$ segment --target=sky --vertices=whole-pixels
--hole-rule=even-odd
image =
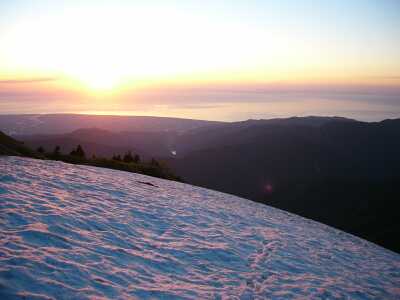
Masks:
[[[0,113],[83,113],[167,116],[229,121],[303,115],[339,115],[370,121],[400,117],[400,0],[325,0],[203,1],[89,1],[0,0]]]

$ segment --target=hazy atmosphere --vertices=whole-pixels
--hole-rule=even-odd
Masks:
[[[4,114],[27,113],[80,113],[163,116],[231,121],[258,118],[313,115],[337,115],[370,121],[399,117],[400,111],[400,4],[397,0],[367,1],[283,1],[200,1],[55,1],[0,1],[0,112]]]
[[[400,0],[71,0],[0,0],[0,299],[130,299],[135,300],[316,299],[400,299]]]

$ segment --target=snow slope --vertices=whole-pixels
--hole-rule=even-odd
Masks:
[[[322,299],[391,299],[400,298],[400,256],[368,242],[321,224],[263,205],[229,195],[188,185],[130,173],[92,167],[68,165],[60,162],[35,160],[12,157],[0,157],[0,299],[85,299],[89,298],[150,299],[265,299],[307,298]]]

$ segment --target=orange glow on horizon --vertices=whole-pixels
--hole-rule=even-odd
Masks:
[[[0,78],[39,77],[57,77],[60,85],[106,94],[113,90],[117,92],[126,88],[159,85],[231,84],[244,83],[334,84],[342,83],[351,84],[399,84],[399,78],[395,76],[400,66],[400,62],[387,59],[387,62],[372,60],[368,52],[357,52],[350,47],[348,52],[344,53],[338,45],[323,37],[319,41],[296,35],[286,27],[265,29],[236,22],[209,22],[195,15],[188,15],[172,8],[160,7],[128,9],[116,6],[105,6],[87,7],[83,6],[80,10],[70,9],[50,15],[44,15],[39,19],[29,16],[9,26],[1,38],[0,63],[1,69]]]
[[[368,114],[372,111],[395,112],[400,88],[400,70],[398,18],[394,4],[363,4],[344,1],[322,1],[310,10],[308,0],[301,4],[286,0],[276,1],[235,2],[229,5],[208,1],[201,5],[191,1],[167,4],[163,1],[68,1],[60,0],[32,5],[0,1],[0,28],[0,113],[33,112],[38,113],[84,112],[170,116],[224,120],[283,115],[315,113],[330,114],[331,110],[340,114],[343,106]],[[235,106],[237,111],[231,110],[228,106]]]

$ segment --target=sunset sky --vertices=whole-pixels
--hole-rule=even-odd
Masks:
[[[400,0],[354,0],[320,1],[314,0],[214,1],[35,1],[1,0],[0,5],[0,113],[59,113],[63,112],[152,115],[219,120],[241,120],[251,118],[266,118],[297,115],[338,115],[368,120],[400,117]]]

